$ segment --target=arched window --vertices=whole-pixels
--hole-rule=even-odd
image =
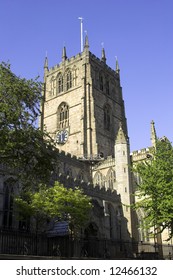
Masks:
[[[73,86],[77,86],[78,80],[78,70],[75,66],[73,69]]]
[[[109,80],[106,80],[106,94],[109,95],[110,95],[109,82]]]
[[[96,184],[100,186],[101,186],[102,181],[102,177],[101,173],[97,173],[96,180]]]
[[[66,89],[69,90],[72,86],[72,73],[69,69],[66,74]]]
[[[83,171],[80,171],[77,176],[77,179],[80,181],[84,181],[84,175]]]
[[[61,73],[57,76],[57,93],[59,93],[63,92],[63,77]]]
[[[97,171],[94,177],[94,178],[93,182],[94,180],[94,185],[97,185],[101,187],[104,187],[105,180],[104,177],[100,171]]]
[[[4,182],[4,191],[3,208],[3,226],[6,227],[12,227],[13,219],[13,210],[14,194],[14,190],[15,180],[14,182],[13,178],[9,178],[8,180]]]
[[[110,131],[111,121],[111,110],[109,105],[105,105],[104,110],[104,128],[109,131]]]
[[[140,173],[134,172],[134,175],[136,186],[140,185],[142,183],[142,179],[139,174]]]
[[[116,174],[114,170],[113,169],[109,169],[106,178],[107,176],[107,184],[108,186],[107,187],[112,190],[114,189],[114,184],[116,181]]]
[[[103,76],[101,72],[99,75],[99,87],[102,92],[103,90]]]
[[[52,76],[51,83],[51,91],[52,95],[55,95],[56,93],[56,79],[53,77]]]
[[[58,109],[58,127],[61,129],[67,128],[69,125],[69,105],[68,107],[67,103],[63,102],[64,103],[61,103]]]
[[[137,211],[138,223],[138,230],[139,240],[141,241],[145,241],[143,242],[149,241],[150,237],[149,239],[149,231],[145,225],[145,214],[143,210],[142,209],[138,209]]]
[[[66,173],[66,175],[70,176],[71,178],[72,176],[72,169],[71,168],[67,168]]]

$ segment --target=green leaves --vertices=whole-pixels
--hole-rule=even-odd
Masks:
[[[73,231],[82,226],[88,218],[91,206],[90,199],[79,189],[67,189],[57,183],[52,187],[44,187],[49,185],[51,176],[55,168],[55,163],[58,156],[56,152],[54,141],[46,131],[42,131],[34,126],[40,113],[40,104],[42,101],[42,84],[37,79],[33,80],[27,80],[16,76],[11,70],[9,64],[1,63],[0,66],[0,161],[5,165],[9,172],[15,176],[20,182],[22,186],[22,192],[20,197],[15,200],[21,214],[26,217],[36,216],[37,220],[43,221],[45,217],[56,218],[63,220],[68,220]]]
[[[70,226],[73,231],[76,232],[88,221],[90,213],[92,207],[90,198],[83,193],[83,191],[78,188],[73,189],[69,188],[68,189],[63,186],[56,181],[54,187],[49,187],[49,188],[41,186],[39,191],[34,193],[30,193],[29,198],[30,199],[24,200],[20,198],[15,199],[19,209],[23,211],[23,213],[27,213],[30,211],[31,215],[40,216],[45,216],[49,218],[55,218],[62,221],[66,220],[69,221]]]
[[[152,157],[146,161],[138,164],[135,168],[135,172],[140,176],[141,182],[138,186],[138,191],[136,192],[137,200],[135,207],[137,209],[142,207],[145,212],[145,221],[150,227],[154,226],[163,230],[167,227],[171,228],[172,223],[173,219],[173,148],[171,144],[165,137],[164,139],[158,140],[156,144],[156,148],[154,152]],[[173,232],[170,233],[173,235]]]
[[[4,112],[5,117],[2,124],[1,122],[1,126],[10,128],[8,129],[13,129],[26,128],[29,124],[33,124],[36,120],[40,112],[39,106],[42,98],[41,91],[41,83],[36,80],[28,80],[20,78],[16,76],[12,73],[8,64],[2,63],[0,66],[0,112]]]
[[[10,65],[1,62],[0,67],[0,157],[1,163],[5,164],[9,169],[22,183],[23,187],[28,188],[35,188],[41,183],[43,184],[49,182],[51,174],[54,168],[54,161],[56,158],[55,148],[53,139],[44,131],[42,131],[35,126],[36,123],[40,114],[40,103],[42,100],[42,85],[37,79],[33,80],[28,80],[18,77],[13,73],[11,72]]]

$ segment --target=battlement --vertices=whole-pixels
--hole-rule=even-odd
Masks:
[[[66,187],[70,187],[72,188],[79,187],[84,190],[84,193],[92,197],[97,197],[104,200],[106,199],[110,201],[119,202],[120,198],[120,196],[115,189],[107,189],[101,185],[95,185],[91,182],[93,181],[85,181],[76,177],[70,176],[68,174],[64,173],[60,173],[58,174],[57,175],[57,180],[61,183]]]
[[[85,51],[81,52],[83,53],[78,53],[78,54],[69,58],[67,58],[63,63],[62,61],[58,64],[54,65],[54,66],[49,68],[48,73],[51,74],[54,72],[55,72],[64,65],[67,67],[70,66],[71,63],[77,62],[82,59],[86,57]],[[104,66],[104,70],[106,70],[108,71],[117,78],[120,76],[116,73],[116,71],[111,68],[111,67],[106,64],[99,58],[90,52],[89,53],[89,57],[96,62],[102,67]]]
[[[57,149],[58,154],[61,158],[61,155],[63,157],[67,157],[68,159],[75,160],[79,160],[79,158],[75,155],[72,154],[68,152],[66,152],[60,149]]]
[[[57,70],[61,65],[61,63],[59,64],[57,64],[52,67],[47,71],[49,72],[53,72]]]
[[[132,159],[132,163],[134,161],[143,160],[147,158],[147,156],[151,149],[151,147],[147,147],[149,148],[144,148],[139,150],[133,151],[130,155]]]
[[[63,66],[63,65],[68,66],[68,64],[74,63],[76,60],[76,62],[82,59],[82,55],[83,54],[79,53],[77,55],[70,57],[72,58],[68,58],[63,62],[61,61],[60,63],[52,67],[50,67],[49,71],[48,69],[49,74],[52,74],[52,72],[56,71]]]
[[[105,69],[115,76],[116,76],[117,79],[118,77],[118,75],[115,70],[114,70],[109,66],[106,64],[99,58],[90,52],[90,55],[91,59],[92,59],[98,63],[98,65],[99,63],[102,68],[104,64],[104,69]]]
[[[103,160],[105,161],[102,161],[97,164],[93,166],[93,171],[96,170],[102,169],[114,166],[115,164],[115,158],[111,157],[113,156],[109,156],[105,159]]]
[[[92,197],[99,197],[99,198],[104,200],[106,199],[110,201],[119,202],[120,200],[120,196],[115,189],[111,190],[112,189],[106,189],[105,187],[98,185],[93,185],[92,183],[88,182],[89,183],[83,182],[81,185],[81,186],[86,194]]]

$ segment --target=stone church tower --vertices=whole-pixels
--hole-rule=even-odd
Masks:
[[[57,148],[76,156],[88,158],[102,156],[100,157],[114,156],[114,148],[115,140],[119,127],[120,121],[127,136],[127,129],[122,92],[120,81],[118,62],[117,61],[115,71],[106,65],[106,58],[104,48],[102,51],[101,60],[94,56],[89,50],[88,38],[86,35],[84,48],[83,52],[69,59],[67,58],[65,46],[63,49],[61,63],[49,69],[46,57],[44,68],[45,96],[42,123],[55,139],[57,143]]]
[[[57,147],[60,153],[64,153],[64,157],[66,168],[69,164],[68,155],[75,157],[80,166],[83,178],[86,183],[92,185],[92,188],[85,187],[85,192],[93,198],[96,216],[93,220],[102,231],[102,236],[109,238],[129,240],[132,236],[131,212],[128,207],[123,206],[131,203],[130,197],[131,193],[130,155],[129,141],[122,90],[120,82],[120,70],[117,60],[115,70],[111,69],[106,63],[106,57],[104,47],[102,50],[100,59],[98,58],[89,51],[88,36],[85,37],[84,51],[73,57],[68,59],[66,53],[66,48],[64,47],[62,53],[62,59],[61,63],[49,69],[48,64],[48,60],[46,57],[44,68],[44,102],[42,108],[42,115],[41,126],[46,128],[47,130],[56,141]],[[69,169],[73,178],[80,178],[76,174],[80,171],[72,164]],[[66,174],[66,170],[61,167],[61,174]],[[63,164],[61,160],[59,167]],[[103,209],[104,214],[101,213]]]
[[[131,167],[139,162],[146,161],[156,143],[157,137],[155,129],[154,122],[151,123],[151,137],[152,147],[130,153],[129,139],[128,134],[124,103],[120,81],[120,72],[118,61],[116,61],[115,71],[106,64],[106,57],[104,48],[102,48],[100,59],[89,51],[88,35],[85,38],[84,50],[80,53],[68,59],[65,46],[62,51],[62,61],[50,69],[48,65],[48,59],[46,56],[44,67],[44,101],[42,105],[42,112],[40,120],[40,129],[46,129],[55,140],[57,149],[57,159],[55,171],[52,175],[52,181],[58,181],[66,187],[79,187],[83,189],[84,193],[91,197],[91,201],[93,206],[88,224],[81,231],[81,237],[86,238],[92,237],[94,242],[90,247],[98,252],[98,248],[94,245],[96,240],[109,241],[115,241],[114,246],[109,246],[111,256],[117,257],[117,253],[128,252],[132,249],[129,241],[149,241],[148,233],[138,229],[136,225],[140,225],[143,217],[141,212],[137,213],[132,212],[130,205],[134,202],[134,195],[137,183],[140,181],[138,174],[132,174]],[[14,181],[14,179],[10,172],[0,165],[0,227],[13,228],[20,228],[20,223],[13,212],[13,194],[18,192],[20,185]],[[122,244],[126,245],[122,249]]]

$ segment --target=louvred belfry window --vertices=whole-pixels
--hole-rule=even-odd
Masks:
[[[56,80],[53,76],[52,78],[51,83],[51,89],[52,95],[55,95],[56,93]]]
[[[63,78],[62,74],[59,74],[57,78],[57,93],[59,93],[63,92]]]
[[[62,129],[67,128],[69,125],[69,105],[68,107],[67,103],[63,103],[59,106],[58,110],[59,124],[59,128]]]
[[[104,128],[109,131],[110,131],[111,121],[111,110],[109,105],[106,105],[104,108]]]
[[[68,91],[72,86],[72,74],[70,70],[66,73],[66,87]]]

